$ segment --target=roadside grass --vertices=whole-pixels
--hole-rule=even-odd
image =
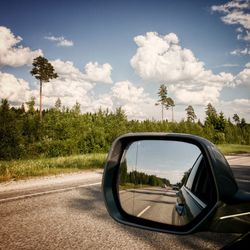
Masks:
[[[103,168],[106,158],[107,154],[103,153],[96,154],[90,154],[69,156],[65,157],[47,158],[43,158],[28,160],[20,160],[4,161],[0,161],[0,182],[11,180],[23,179],[34,176],[43,176],[59,174],[64,173],[75,172],[84,170],[99,169]]]
[[[224,155],[239,154],[246,153],[250,153],[250,145],[246,145],[232,144],[219,144],[221,145],[216,145]]]
[[[29,177],[40,176],[44,176],[60,174],[65,173],[75,172],[84,170],[99,169],[103,168],[106,158],[107,154],[103,153],[97,153],[95,154],[76,155],[72,156],[51,158],[43,158],[27,160],[22,160],[0,161],[0,182],[12,180],[24,179]],[[246,153],[250,153],[250,145],[226,144],[222,144],[220,145],[216,145],[221,151],[225,155],[237,154]],[[121,187],[121,189],[125,189],[130,188],[130,184],[125,187]],[[138,187],[133,187],[134,188],[140,188]]]

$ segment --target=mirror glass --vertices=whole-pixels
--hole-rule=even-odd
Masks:
[[[124,211],[131,215],[153,221],[174,225],[185,225],[195,218],[207,205],[210,202],[213,190],[209,181],[209,174],[204,159],[200,150],[196,145],[189,143],[176,141],[154,140],[142,140],[131,143],[124,152],[119,169],[119,197],[121,205]]]

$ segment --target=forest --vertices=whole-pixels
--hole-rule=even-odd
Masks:
[[[172,122],[165,120],[158,121],[156,120],[128,120],[125,112],[121,107],[113,111],[100,109],[95,113],[81,113],[81,108],[78,102],[71,108],[63,107],[59,98],[53,107],[42,111],[42,121],[40,118],[39,111],[35,107],[35,102],[34,98],[19,107],[12,107],[7,99],[2,99],[0,105],[0,160],[25,159],[30,159],[44,157],[53,157],[92,153],[107,153],[114,139],[121,134],[132,132],[163,132],[186,133],[192,134],[204,137],[216,144],[239,144],[250,145],[250,124],[246,123],[245,119],[240,117],[236,114],[231,118],[225,118],[222,112],[218,113],[214,107],[209,103],[206,108],[206,117],[203,123],[196,117],[193,108],[189,105],[186,110],[187,114],[186,118],[179,122]]]

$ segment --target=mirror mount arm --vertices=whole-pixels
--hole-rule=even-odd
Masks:
[[[207,230],[214,232],[225,233],[239,233],[243,234],[249,231],[250,227],[250,220],[245,218],[250,216],[250,197],[249,193],[242,190],[238,189],[234,196],[226,202],[220,202],[220,203],[214,216],[211,220]]]

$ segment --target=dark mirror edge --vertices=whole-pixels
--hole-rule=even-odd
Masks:
[[[145,229],[161,232],[164,232],[178,234],[188,234],[198,231],[209,230],[209,222],[214,215],[216,208],[220,205],[219,198],[218,189],[212,165],[213,159],[211,159],[212,153],[212,148],[213,144],[205,139],[197,136],[185,134],[151,133],[136,133],[134,134],[127,134],[120,137],[115,140],[108,155],[103,177],[103,191],[105,203],[109,214],[117,221],[124,224]],[[201,151],[213,178],[213,180],[216,192],[216,196],[212,204],[204,209],[193,221],[186,225],[182,226],[167,225],[162,223],[150,221],[127,214],[122,208],[120,204],[118,194],[117,179],[120,161],[124,150],[129,143],[140,140],[146,140],[162,140],[186,142],[196,145]]]

